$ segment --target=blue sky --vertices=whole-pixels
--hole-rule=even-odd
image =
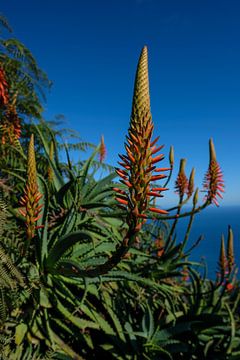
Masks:
[[[167,156],[170,145],[174,145],[176,162],[174,176],[176,177],[179,158],[187,158],[187,172],[190,173],[192,166],[196,168],[196,183],[201,189],[203,177],[208,167],[208,138],[213,137],[219,162],[223,171],[226,184],[226,193],[221,205],[240,204],[240,192],[239,188],[240,170],[239,156],[240,152],[240,6],[239,0],[198,0],[194,1],[164,0],[70,0],[66,1],[60,0],[10,0],[2,2],[0,11],[7,17],[14,30],[14,35],[30,49],[38,61],[40,67],[46,71],[53,83],[52,91],[47,95],[46,109],[44,116],[49,120],[58,114],[64,114],[67,120],[67,126],[78,130],[83,140],[98,143],[102,134],[104,134],[107,150],[107,162],[116,166],[118,158],[117,154],[123,151],[123,145],[128,127],[136,65],[142,47],[147,44],[149,52],[149,61],[151,104],[156,136],[160,134],[160,143],[165,144],[165,152]],[[170,202],[174,197],[173,188],[167,193]]]

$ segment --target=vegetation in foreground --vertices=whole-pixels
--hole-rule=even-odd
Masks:
[[[103,137],[87,161],[70,162],[70,151],[74,150],[83,151],[89,144],[80,142],[67,144],[61,138],[51,122],[43,121],[41,117],[42,108],[40,94],[50,83],[45,75],[38,67],[31,53],[17,39],[1,38],[0,69],[0,236],[0,358],[4,360],[51,359],[164,359],[210,359],[240,359],[239,284],[236,279],[232,231],[229,226],[227,244],[222,237],[221,242],[217,277],[214,281],[201,276],[189,258],[193,247],[198,245],[199,238],[192,247],[188,247],[188,239],[195,214],[211,204],[217,204],[224,190],[222,173],[217,160],[212,138],[209,142],[209,165],[203,184],[205,195],[203,203],[199,203],[199,193],[194,183],[194,168],[188,178],[185,172],[186,159],[181,160],[175,186],[178,200],[175,207],[168,209],[161,209],[161,197],[167,195],[174,164],[173,146],[169,152],[169,165],[158,166],[163,161],[162,146],[157,145],[158,138],[153,138],[153,125],[150,108],[147,47],[142,49],[136,73],[131,118],[125,145],[126,153],[120,156],[119,167],[114,170],[103,164],[106,151]],[[185,236],[179,239],[175,235],[178,222],[187,215],[188,225]],[[95,172],[103,166],[106,176],[99,179]],[[3,29],[11,31],[6,21],[2,16],[1,21]],[[67,162],[60,161],[59,154],[65,151]],[[187,203],[192,205],[191,211],[183,211]]]

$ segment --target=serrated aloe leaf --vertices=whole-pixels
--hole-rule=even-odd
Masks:
[[[15,337],[15,341],[16,345],[20,345],[22,342],[27,332],[28,328],[28,326],[24,323],[20,323],[20,324],[16,326]]]
[[[51,267],[55,266],[56,262],[63,256],[65,252],[69,250],[72,246],[78,242],[85,241],[87,240],[88,242],[92,241],[91,237],[87,234],[83,232],[79,231],[78,231],[66,235],[60,238],[54,245],[49,252],[49,254],[46,263],[47,267],[51,268]]]

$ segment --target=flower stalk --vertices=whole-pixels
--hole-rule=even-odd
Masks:
[[[35,155],[34,144],[34,136],[32,133],[30,140],[28,151],[28,160],[27,175],[27,179],[24,191],[24,194],[20,201],[20,205],[21,205],[25,208],[18,211],[24,216],[25,220],[27,239],[27,243],[29,243],[31,239],[35,236],[35,230],[39,228],[39,226],[36,226],[36,222],[41,218],[41,209],[43,205],[39,205],[39,202],[42,197],[42,195],[38,190],[37,176]]]

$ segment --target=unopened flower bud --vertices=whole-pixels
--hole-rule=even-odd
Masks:
[[[229,225],[228,232],[228,237],[227,248],[227,252],[228,264],[229,272],[231,272],[234,264],[234,257],[233,240],[233,232],[230,226]]]
[[[212,138],[210,138],[209,143],[209,150],[210,162],[212,161],[216,161],[216,154],[215,149]]]
[[[169,162],[171,166],[172,168],[174,164],[174,150],[173,146],[170,147],[169,156]]]
[[[198,192],[199,192],[198,188],[197,188],[194,194],[193,199],[193,205],[196,206],[198,201]]]
[[[193,168],[190,175],[189,179],[188,188],[188,197],[191,197],[192,193],[193,195],[194,189],[194,181],[195,173],[195,169]]]

